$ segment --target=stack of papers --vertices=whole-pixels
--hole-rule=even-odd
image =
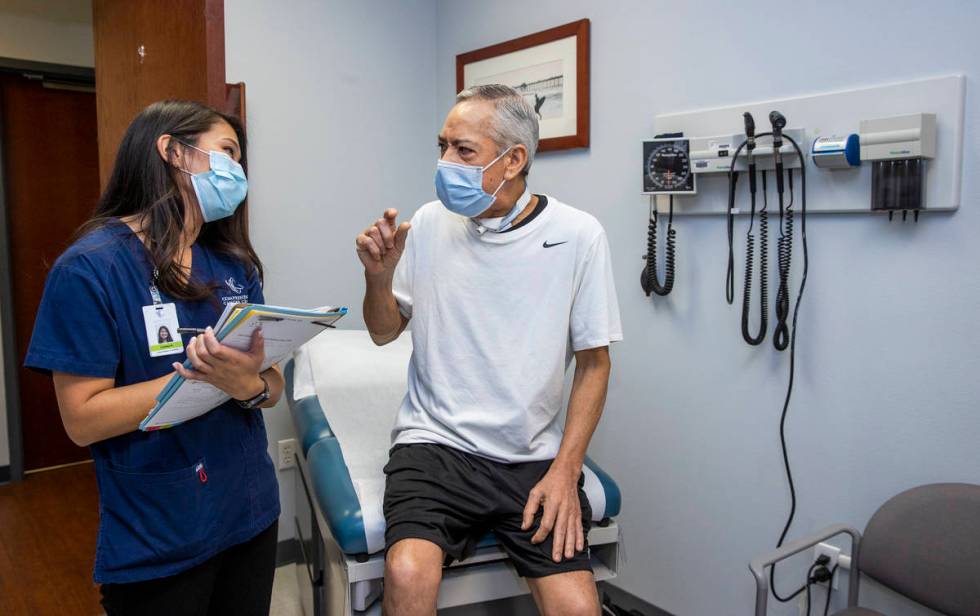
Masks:
[[[346,308],[325,307],[320,309],[306,310],[257,304],[230,304],[213,327],[216,337],[221,343],[243,351],[250,347],[254,330],[260,327],[264,339],[265,359],[261,371],[283,360],[299,347],[328,328],[349,312]],[[229,400],[230,396],[211,384],[198,381],[188,381],[176,374],[158,396],[156,406],[140,424],[140,430],[147,431],[171,427],[202,415]],[[184,366],[192,370],[191,360],[185,360]]]

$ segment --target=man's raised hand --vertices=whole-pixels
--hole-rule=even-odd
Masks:
[[[365,268],[366,275],[373,276],[393,273],[404,249],[408,233],[411,226],[407,221],[397,225],[397,209],[390,208],[384,211],[383,217],[377,220],[356,238],[357,253]]]

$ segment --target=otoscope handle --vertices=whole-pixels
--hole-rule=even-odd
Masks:
[[[755,147],[755,126],[753,116],[748,112],[744,112],[743,116],[746,138],[747,136],[747,142],[746,146],[748,151],[750,154]]]
[[[783,144],[782,131],[786,124],[786,119],[780,112],[773,110],[769,115],[769,119],[772,126],[772,136],[774,159],[776,168],[777,190],[779,194],[783,193],[783,168],[781,152],[781,148]]]
[[[774,148],[782,147],[782,131],[786,124],[786,119],[779,111],[772,111],[769,115],[769,119],[772,126],[772,135]]]

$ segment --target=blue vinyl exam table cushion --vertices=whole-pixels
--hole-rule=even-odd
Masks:
[[[340,444],[330,428],[324,409],[315,395],[304,397],[297,400],[293,397],[294,361],[289,361],[284,368],[287,401],[293,421],[309,471],[310,488],[335,540],[343,552],[350,554],[367,553],[367,537],[360,504],[342,454]],[[597,477],[605,495],[605,506],[602,519],[613,518],[619,514],[621,507],[621,493],[613,479],[590,459],[586,457],[586,465]],[[480,547],[497,544],[496,538],[491,533],[479,542]]]

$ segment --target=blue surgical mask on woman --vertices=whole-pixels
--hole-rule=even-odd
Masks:
[[[484,171],[493,165],[512,149],[511,145],[486,166],[481,167],[439,160],[435,176],[435,186],[438,197],[447,209],[455,213],[472,218],[480,215],[487,211],[493,204],[499,191],[507,180],[503,180],[492,194],[487,194],[483,188],[483,177]]]
[[[190,144],[182,144],[208,155],[210,170],[201,173],[193,174],[185,170],[180,169],[191,176],[191,181],[205,222],[210,222],[231,216],[245,199],[248,189],[248,183],[242,166],[225,153],[214,151],[207,152]]]

